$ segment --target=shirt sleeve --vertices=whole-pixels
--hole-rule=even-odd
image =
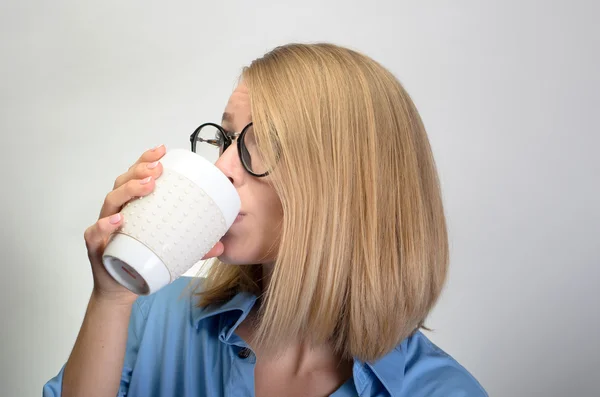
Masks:
[[[129,323],[124,363],[121,376],[117,397],[127,397],[132,374],[134,370],[139,348],[140,335],[142,335],[147,319],[146,301],[138,298],[133,305]],[[62,393],[62,385],[65,366],[64,364],[58,374],[47,382],[43,387],[42,394],[43,397],[60,397]]]

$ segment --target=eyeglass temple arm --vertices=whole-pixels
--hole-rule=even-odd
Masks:
[[[215,146],[220,147],[221,145],[219,140],[215,139],[205,139],[198,136],[196,138],[197,143],[198,142],[205,142]],[[234,133],[229,135],[223,134],[224,135],[226,140],[228,140],[232,141],[239,137],[242,133]],[[190,142],[194,142],[194,135],[193,133],[190,137]]]
[[[219,147],[220,145],[220,141],[216,139],[206,139],[199,137],[197,137],[197,141],[202,142],[208,143],[215,146]]]

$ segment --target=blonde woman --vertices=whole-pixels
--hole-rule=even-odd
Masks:
[[[107,237],[121,225],[120,209],[131,197],[149,195],[162,171],[160,160],[167,150],[162,146],[144,153],[128,171],[116,179],[114,190],[107,195],[98,222],[86,229],[85,238],[94,277],[94,287],[80,333],[64,369],[43,387],[43,396],[127,396],[132,397],[195,396],[487,396],[477,381],[458,363],[432,343],[419,331],[441,292],[448,268],[448,248],[446,226],[437,174],[428,139],[417,110],[398,80],[377,62],[355,51],[329,44],[291,44],[274,49],[244,69],[239,83],[228,102],[220,125],[205,123],[190,136],[194,152],[216,143],[205,139],[207,130],[217,139],[218,168],[229,178],[241,197],[242,209],[234,225],[206,257],[216,257],[204,279],[181,278],[155,294],[139,298],[112,280],[100,263]]]

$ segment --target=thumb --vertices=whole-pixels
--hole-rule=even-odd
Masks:
[[[224,251],[224,246],[222,242],[218,241],[215,245],[202,259],[205,260],[211,258],[221,256]]]

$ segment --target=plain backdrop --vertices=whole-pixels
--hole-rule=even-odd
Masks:
[[[82,321],[92,283],[83,237],[84,230],[96,221],[102,202],[117,176],[126,171],[144,150],[164,142],[168,148],[188,148],[191,131],[202,122],[218,121],[242,67],[275,46],[293,41],[328,41],[354,48],[380,61],[399,78],[413,98],[424,120],[439,168],[450,231],[451,269],[444,295],[426,323],[435,331],[426,334],[472,372],[492,396],[600,396],[597,371],[600,366],[598,288],[600,277],[600,159],[600,77],[600,7],[596,1],[468,0],[440,1],[217,1],[30,1],[4,0],[0,6],[0,95],[1,171],[0,382],[0,396],[36,396],[67,359]]]

